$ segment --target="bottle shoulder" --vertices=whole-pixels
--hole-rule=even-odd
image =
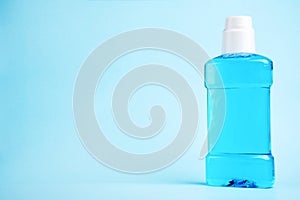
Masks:
[[[272,67],[273,63],[272,60],[265,56],[257,54],[243,53],[235,53],[233,54],[223,54],[214,58],[213,58],[208,61],[207,61],[206,65],[210,65],[211,64],[216,65],[224,63],[245,62],[262,63],[260,64],[268,65]]]
[[[210,60],[206,63],[204,71],[205,83],[208,88],[221,88],[243,86],[252,87],[256,86],[269,87],[272,85],[273,79],[273,66],[272,61],[268,58],[262,55],[254,54],[238,53],[240,54],[225,54],[214,58]]]

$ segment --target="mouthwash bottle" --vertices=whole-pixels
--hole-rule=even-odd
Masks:
[[[273,186],[274,180],[274,159],[271,153],[270,128],[270,88],[272,84],[272,61],[266,57],[255,53],[254,33],[251,17],[245,16],[233,16],[226,19],[226,25],[223,35],[223,54],[208,61],[205,65],[205,85],[207,89],[208,113],[208,146],[209,150],[206,160],[206,180],[208,185],[217,186],[257,188],[269,188]],[[222,124],[218,132],[214,131],[217,123]],[[219,111],[223,109],[225,113]]]

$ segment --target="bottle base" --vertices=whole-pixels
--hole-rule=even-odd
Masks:
[[[269,188],[273,187],[274,181],[274,157],[270,154],[209,154],[206,158],[206,180],[208,185],[215,186],[233,187],[250,188]]]

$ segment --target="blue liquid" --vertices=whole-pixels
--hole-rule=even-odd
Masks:
[[[212,102],[217,102],[223,91],[226,101],[225,107],[226,111],[223,127],[217,141],[210,131],[208,134],[208,145],[211,149],[206,158],[206,180],[208,185],[219,186],[259,188],[268,188],[273,186],[274,180],[274,159],[271,153],[270,128],[270,88],[272,84],[272,61],[265,57],[255,54],[228,54],[217,57],[207,62],[205,66],[205,85],[208,91],[207,95],[208,105],[208,128],[213,124],[216,117],[223,117],[218,115],[218,104]],[[216,80],[218,73],[223,82],[223,85]]]

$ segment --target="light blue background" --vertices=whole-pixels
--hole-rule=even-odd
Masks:
[[[0,3],[0,109],[0,199],[141,199],[233,199],[250,198],[278,199],[299,197],[300,162],[298,158],[300,138],[299,134],[300,88],[298,55],[300,51],[300,1],[215,1],[178,0],[152,1],[86,1],[82,0],[64,1],[2,1]],[[276,183],[273,189],[265,190],[214,188],[203,185],[203,162],[198,159],[201,143],[201,132],[205,126],[205,92],[200,77],[187,65],[169,55],[162,61],[159,54],[149,52],[143,58],[137,55],[130,60],[121,60],[107,72],[107,79],[113,82],[104,81],[104,87],[110,88],[117,80],[118,66],[125,64],[128,68],[135,64],[154,61],[168,63],[187,77],[194,88],[199,84],[197,95],[200,106],[201,117],[200,132],[193,145],[183,157],[170,167],[155,173],[144,175],[133,175],[120,173],[105,167],[92,158],[82,146],[75,130],[72,112],[72,96],[74,83],[81,65],[91,51],[108,38],[125,31],[145,27],[157,27],[170,29],[185,34],[200,44],[212,57],[221,53],[221,35],[226,17],[231,15],[252,15],[256,34],[257,52],[267,56],[274,61],[274,84],[272,88],[272,148],[276,163]],[[176,126],[169,126],[165,137],[157,143],[153,142],[143,146],[134,141],[123,142],[118,135],[107,135],[109,139],[128,151],[149,152],[168,143]],[[137,107],[132,103],[132,119],[144,126],[149,122],[144,108],[139,106],[150,105],[149,98],[137,95],[135,99]],[[178,112],[174,98],[168,92],[159,97],[167,112]],[[151,96],[156,88],[145,88],[144,94]],[[174,124],[180,120],[175,115],[167,120]],[[109,98],[98,90],[96,98]],[[101,120],[101,105],[96,105],[98,116]],[[113,130],[113,126],[107,126],[107,130]],[[145,104],[138,104],[141,100]]]

